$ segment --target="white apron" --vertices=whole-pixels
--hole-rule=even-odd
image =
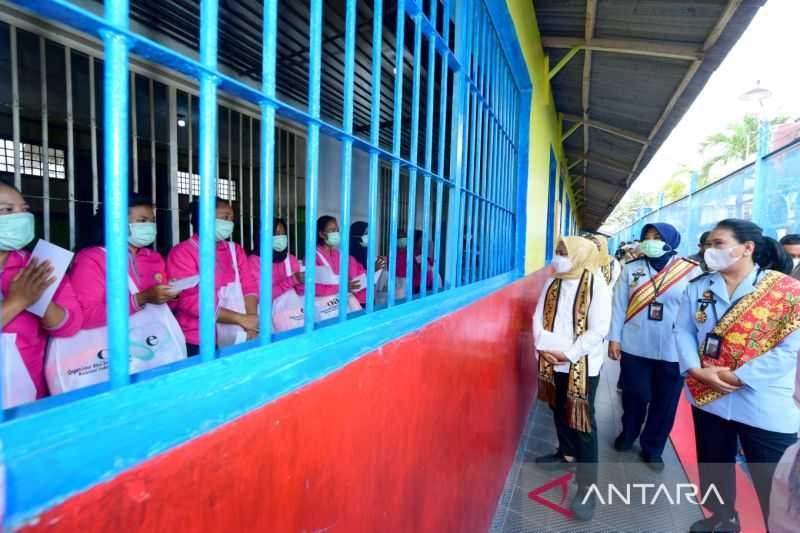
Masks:
[[[217,315],[221,307],[235,312],[245,314],[246,308],[235,251],[234,242],[228,242],[232,262],[235,274],[235,280],[225,286],[220,288],[218,295]],[[216,331],[217,339],[216,343],[218,347],[225,347],[241,343],[246,341],[247,335],[246,331],[241,327],[235,324],[225,324],[217,322],[216,327]]]
[[[315,321],[323,321],[332,318],[338,317],[340,304],[338,294],[336,295],[315,297]],[[317,256],[323,264],[321,265],[316,265],[316,282],[321,284],[334,285],[339,286],[339,276],[334,273],[330,265],[324,256],[317,250]],[[362,309],[361,305],[352,293],[348,293],[348,301],[347,308],[348,312],[357,311]]]
[[[292,288],[273,300],[272,307],[272,312],[273,330],[276,332],[282,332],[301,327],[304,325],[304,299]],[[287,278],[292,276],[290,258],[288,253],[283,263]]]
[[[2,358],[2,369],[3,375],[2,391],[3,395],[2,408],[9,408],[34,401],[36,397],[36,388],[24,363],[16,344],[16,333],[3,333],[0,337],[0,354]]]
[[[90,329],[83,329],[72,337],[58,338],[51,338],[48,346],[45,367],[45,375],[51,394],[57,394],[81,388],[108,380],[109,364],[108,357],[108,333],[107,326]],[[187,358],[185,337],[176,319],[167,305],[146,304],[143,308],[129,317],[129,373],[133,374]],[[129,289],[132,295],[140,291],[129,276]]]

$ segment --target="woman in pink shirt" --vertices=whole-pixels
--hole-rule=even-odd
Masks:
[[[288,241],[287,228],[283,219],[275,217],[273,227],[272,254],[272,297],[273,301],[288,291],[293,290],[301,297],[304,293],[304,274],[301,270],[299,262],[288,250]],[[253,254],[248,257],[249,266],[256,282],[256,286],[260,288],[260,276],[261,260],[259,254]]]
[[[413,250],[414,256],[412,274],[412,285],[414,294],[419,293],[420,289],[422,273],[422,242],[423,232],[420,230],[415,230],[414,235],[414,246]],[[406,239],[398,239],[396,276],[399,278],[405,278],[407,274],[407,254]],[[433,269],[434,265],[432,256],[429,254],[427,259],[428,265],[426,287],[429,291],[433,284]]]
[[[349,249],[351,263],[354,259],[365,272],[368,258],[368,223],[359,221],[352,224],[350,228]],[[366,286],[354,294],[362,306],[366,304]],[[386,258],[380,256],[376,258],[375,270],[378,271],[384,268],[386,263]]]
[[[332,284],[333,277],[339,275],[340,261],[340,253],[338,249],[341,241],[341,237],[338,224],[335,218],[330,216],[321,216],[317,222],[317,245],[315,257],[316,273],[315,294],[316,298],[337,295],[339,291],[339,283]],[[348,263],[348,291],[355,295],[361,294],[363,301],[359,300],[360,305],[365,303],[366,292],[364,288],[363,278],[357,279],[365,274],[366,270],[351,256]],[[308,256],[305,263],[308,264]]]
[[[56,279],[50,276],[53,270],[49,262],[37,263],[36,259],[30,259],[30,253],[22,249],[35,238],[34,219],[25,200],[15,188],[0,182],[0,266],[2,270],[0,277],[0,289],[2,293],[2,334],[16,334],[16,346],[35,386],[37,399],[46,396],[48,392],[44,375],[44,356],[48,337],[69,337],[78,332],[83,319],[81,309],[76,300],[69,280],[65,276],[42,318],[25,310],[37,300]]]
[[[217,308],[217,324],[237,325],[246,332],[248,340],[258,336],[258,287],[249,265],[246,254],[240,245],[232,242],[245,303],[245,312],[239,312],[223,307]],[[230,250],[230,238],[233,232],[235,215],[232,207],[224,200],[216,198],[216,242],[215,281],[215,305],[219,300],[219,290],[235,281],[235,271]],[[187,343],[187,352],[189,356],[199,354],[199,285],[181,292],[173,308],[176,317],[185,335]],[[191,238],[176,245],[170,252],[167,259],[167,273],[170,280],[180,279],[199,275],[199,237],[196,232]],[[199,203],[195,201],[190,204],[190,221],[196,231],[199,227]]]
[[[148,247],[155,241],[156,235],[155,213],[150,197],[142,194],[134,193],[129,198],[128,207],[129,238],[129,255],[128,274],[140,291],[136,294],[131,294],[129,300],[129,315],[142,309],[145,304],[162,304],[174,300],[177,296],[167,284],[166,266],[162,256]],[[86,247],[76,255],[70,274],[70,280],[83,312],[83,329],[91,329],[106,326],[107,319],[105,283],[106,275],[106,254],[103,246],[104,240],[103,214],[101,210],[95,217],[95,234],[89,241],[90,246]]]

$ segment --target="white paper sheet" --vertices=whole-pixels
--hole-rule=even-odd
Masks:
[[[174,280],[169,283],[169,286],[176,290],[174,292],[181,292],[188,289],[192,288],[198,285],[199,281],[199,275],[193,276],[177,280]]]
[[[573,344],[569,341],[570,340],[547,331],[542,331],[536,344],[536,349],[540,351],[555,351],[566,352]]]
[[[54,269],[51,276],[56,278],[54,282],[48,287],[39,299],[26,309],[36,315],[42,317],[45,313],[55,293],[62,281],[72,259],[74,255],[71,251],[67,250],[42,239],[40,239],[34,249],[32,255],[38,262],[49,261]]]
[[[357,292],[365,288],[367,280],[366,279],[366,274],[361,274],[352,280],[358,282],[359,286],[358,287],[354,292]]]

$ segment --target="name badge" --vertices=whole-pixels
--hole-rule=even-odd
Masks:
[[[713,359],[719,359],[720,355],[720,350],[722,342],[722,338],[718,335],[713,333],[709,333],[706,337],[704,345],[704,355]]]
[[[648,307],[648,319],[654,321],[663,321],[663,304],[658,302],[652,302]]]

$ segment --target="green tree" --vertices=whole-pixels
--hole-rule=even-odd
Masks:
[[[624,228],[636,220],[636,216],[639,209],[643,207],[649,207],[654,209],[658,207],[657,197],[657,193],[639,191],[634,189],[630,191],[620,203],[616,207],[606,220],[604,225],[608,226],[611,230],[616,231]]]
[[[725,164],[735,161],[745,162],[756,152],[759,121],[755,114],[746,114],[741,121],[728,124],[724,131],[709,136],[701,143],[700,150],[701,154],[706,158],[700,170],[698,180],[698,186],[702,187],[715,180],[715,176],[712,176],[713,166],[720,164]],[[769,120],[771,126],[786,123],[790,118],[783,116]]]

